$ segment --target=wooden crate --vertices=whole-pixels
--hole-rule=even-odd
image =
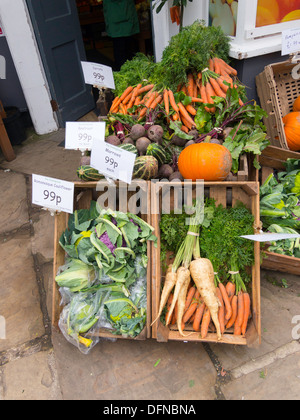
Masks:
[[[297,64],[291,60],[277,63],[266,66],[263,72],[256,76],[256,80],[257,92],[263,109],[268,113],[268,117],[264,119],[270,141],[272,145],[278,147],[289,150],[286,139],[282,118],[290,112],[292,111],[293,103],[300,95],[300,80],[295,80],[293,77],[293,70]]]
[[[53,272],[53,288],[52,311],[52,326],[58,330],[58,324],[62,308],[59,287],[55,281],[55,277],[59,267],[65,264],[65,260],[66,254],[59,244],[59,240],[68,225],[69,214],[62,212],[55,215],[54,255]],[[106,183],[106,188],[101,191],[96,191],[97,182],[78,182],[74,184],[75,188],[74,201],[74,209],[89,209],[92,200],[96,201],[101,194],[106,194],[107,187],[112,184]],[[145,329],[133,340],[144,340],[151,337],[151,269],[150,265],[151,257],[151,245],[148,243],[147,255],[149,260],[149,264],[147,270],[147,317]],[[127,189],[127,185],[123,183],[116,183],[116,190],[117,194],[116,207],[111,209],[127,212],[127,206],[129,201],[136,193],[133,186],[129,192]],[[150,208],[150,188],[149,183],[144,181],[138,188],[143,188],[143,194],[147,195],[146,203],[139,215],[145,221],[150,224],[151,223]],[[101,329],[96,335],[103,338],[127,338],[120,335],[113,334],[106,329]],[[124,200],[120,200],[120,195],[127,193],[128,201],[124,207]],[[131,206],[131,210],[135,202],[132,199]]]
[[[259,233],[260,218],[259,211],[259,183],[254,181],[252,182],[205,182],[204,187],[204,192],[206,197],[210,197],[215,199],[217,205],[221,204],[228,207],[233,205],[238,202],[243,202],[252,212],[255,219],[256,233]],[[249,322],[248,328],[245,336],[234,336],[233,331],[229,331],[224,334],[222,339],[219,343],[242,345],[246,345],[250,347],[256,347],[260,345],[261,341],[261,320],[260,297],[260,246],[258,242],[253,243],[255,254],[255,265],[250,268],[252,271],[252,318]],[[156,248],[152,246],[152,316],[154,321],[158,312],[160,297],[162,280],[165,273],[162,271],[160,257],[160,232],[159,227],[162,204],[165,200],[162,182],[152,186],[151,196],[152,218],[152,224],[155,229],[155,233],[158,238],[158,244]],[[152,325],[152,337],[161,342],[165,342],[169,340],[202,342],[201,341],[216,343],[217,339],[216,334],[211,331],[203,341],[198,332],[193,332],[187,337],[183,337],[179,334],[178,330],[167,327],[159,320]],[[197,182],[191,182],[186,184],[191,186],[194,196],[196,190]]]
[[[284,163],[288,159],[300,159],[300,153],[287,150],[274,146],[268,146],[263,152],[259,159],[259,161],[261,166],[260,181],[262,185],[269,175],[277,171],[284,171],[285,169]],[[263,259],[261,267],[265,269],[298,275],[300,275],[300,259],[295,257],[287,256],[267,251],[264,251],[265,258]]]

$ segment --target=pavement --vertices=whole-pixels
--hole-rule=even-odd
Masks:
[[[51,328],[54,237],[54,219],[48,211],[31,204],[31,177],[33,173],[75,182],[80,152],[65,149],[61,145],[64,139],[64,128],[56,132],[39,137],[30,129],[26,141],[15,147],[16,157],[14,161],[8,163],[0,152],[0,322],[0,400],[98,400],[104,402],[131,401],[188,402],[210,400],[300,400],[300,277],[275,271],[261,270],[262,343],[258,349],[229,345],[170,341],[166,343],[159,343],[152,339],[144,341],[120,340],[101,340],[86,356],[65,339],[61,332]]]

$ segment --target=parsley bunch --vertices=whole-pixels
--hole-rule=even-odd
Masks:
[[[243,235],[254,234],[253,226],[254,218],[250,211],[241,203],[233,207],[225,208],[221,205],[215,208],[214,216],[208,228],[203,227],[200,237],[200,242],[201,256],[209,259],[212,263],[215,271],[222,282],[227,280],[230,272],[236,274],[231,274],[231,280],[237,285],[237,290],[246,289],[244,283],[249,281],[249,275],[246,269],[254,264],[254,250],[253,243],[241,237]]]

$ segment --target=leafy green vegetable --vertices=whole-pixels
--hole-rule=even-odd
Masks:
[[[262,121],[263,117],[267,116],[266,112],[254,102],[250,101],[241,105],[239,101],[240,97],[245,98],[245,89],[242,85],[233,88],[229,88],[227,92],[226,99],[219,97],[215,97],[215,102],[216,112],[213,114],[206,112],[204,104],[200,104],[195,117],[196,127],[200,133],[204,133],[196,140],[201,143],[207,136],[218,139],[222,139],[225,128],[232,128],[222,144],[231,152],[233,161],[232,172],[236,173],[239,168],[239,160],[241,155],[248,153],[254,155],[254,166],[259,169],[258,157],[269,144],[265,127]]]
[[[246,269],[254,264],[254,248],[252,242],[239,236],[253,234],[253,226],[254,218],[250,211],[241,203],[234,207],[225,208],[221,205],[215,208],[214,215],[208,227],[203,227],[200,237],[200,243],[201,255],[207,258],[211,261],[219,279],[223,282],[227,280],[230,272],[235,273],[231,275],[233,283],[236,283],[237,289],[245,288],[244,283],[249,281],[249,275]]]

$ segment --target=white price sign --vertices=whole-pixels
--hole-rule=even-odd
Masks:
[[[65,148],[68,149],[91,150],[93,146],[93,142],[96,140],[99,141],[104,141],[105,137],[105,122],[66,122]]]
[[[300,30],[299,28],[297,29],[292,29],[286,30],[282,32],[282,55],[286,55],[294,53],[300,51]]]
[[[81,63],[83,71],[85,82],[86,84],[90,84],[96,86],[107,88],[114,90],[115,89],[115,85],[112,68],[107,66],[96,63],[86,62],[82,61]]]
[[[73,213],[74,191],[74,183],[53,178],[32,174],[32,203],[52,210],[62,211],[68,213]]]
[[[135,154],[119,148],[108,143],[104,142],[98,142],[94,144],[91,154],[91,165],[95,168],[102,174],[108,177],[116,180],[120,180],[128,184],[131,184],[134,165],[136,156]]]

